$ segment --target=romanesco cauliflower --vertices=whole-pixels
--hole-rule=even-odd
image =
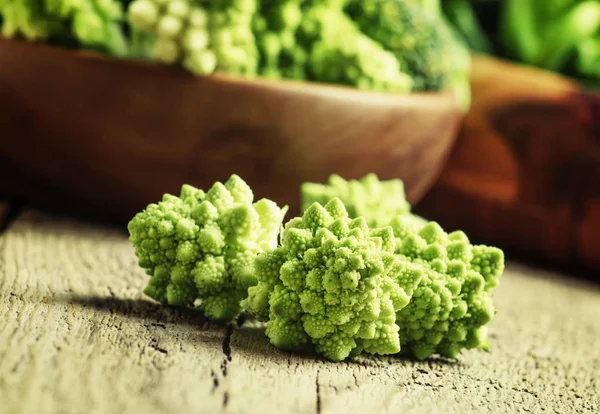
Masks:
[[[402,352],[411,354],[422,360],[435,353],[454,358],[465,348],[483,348],[487,347],[486,326],[493,316],[492,293],[504,268],[504,259],[502,251],[494,247],[472,246],[464,233],[460,232],[446,234],[437,223],[427,221],[410,213],[410,206],[405,198],[403,182],[399,180],[379,181],[375,174],[369,174],[361,179],[347,181],[337,175],[331,175],[327,185],[306,182],[302,187],[302,203],[305,210],[312,202],[324,203],[335,197],[341,197],[351,218],[364,216],[370,226],[392,226],[396,240],[395,252],[400,260],[411,263],[422,270],[423,276],[408,306],[398,312],[397,317]]]
[[[445,44],[441,17],[430,13],[412,1],[406,0],[348,0],[347,12],[358,24],[361,30],[367,35],[382,45],[396,56],[413,80],[413,91],[442,90],[450,86],[450,76],[454,71],[453,62],[448,60],[445,55]]]
[[[122,0],[0,0],[0,18],[3,36],[10,38],[20,36],[32,41],[38,41],[42,40],[76,46],[81,46],[106,52],[115,56],[124,57],[128,52],[128,44],[122,25],[124,14]]]
[[[283,1],[261,3],[260,13],[255,16],[254,27],[261,56],[260,73],[263,77],[276,78],[288,78],[347,85],[369,90],[408,93],[412,90],[412,79],[404,72],[403,68],[393,54],[361,32],[357,25],[343,12],[344,1],[315,1],[287,0]]]
[[[207,75],[217,71],[250,76],[256,74],[258,57],[255,38],[252,32],[252,20],[257,7],[257,0],[205,0],[193,2],[186,0],[134,0],[128,10],[128,19],[133,30],[146,36],[145,47],[141,48],[140,57],[148,57],[167,64],[180,64],[189,71],[198,75]]]
[[[304,11],[301,6],[304,0],[284,0],[282,1],[262,1],[259,5],[259,10],[256,14],[253,21],[253,28],[260,53],[259,72],[262,76],[275,79],[280,78],[288,78],[302,80],[307,79],[306,68],[308,50],[297,42],[296,33],[303,19]]]
[[[298,350],[306,346],[314,345],[316,351],[332,361],[339,361],[363,351],[374,354],[393,354],[400,351],[398,327],[395,323],[396,313],[408,304],[411,296],[421,277],[421,269],[406,260],[400,260],[394,256],[395,240],[391,227],[370,229],[363,217],[351,220],[340,198],[334,198],[324,206],[318,203],[311,205],[302,216],[288,221],[281,235],[281,246],[271,252],[263,253],[256,258],[254,272],[259,284],[249,288],[249,296],[243,305],[262,320],[268,320],[266,333],[273,345],[285,350]]]
[[[467,106],[468,86],[465,82],[465,50],[445,45],[455,39],[444,40],[447,34],[440,21],[438,0],[87,0],[0,0],[0,26],[5,37],[23,37],[32,41],[43,41],[56,45],[91,49],[122,58],[148,60],[181,67],[196,75],[203,76],[218,72],[247,77],[279,78],[319,82],[350,86],[365,90],[406,94],[414,91],[439,90],[449,86],[462,96],[463,107]]]
[[[303,17],[300,34],[305,39],[311,39],[308,66],[309,79],[324,82],[354,86],[360,89],[385,92],[400,93],[411,93],[413,82],[410,76],[403,71],[403,67],[395,56],[381,45],[360,31],[358,27],[348,16],[322,4],[307,11]]]
[[[399,258],[423,269],[423,276],[413,295],[411,302],[397,313],[397,321],[403,353],[410,353],[420,360],[436,354],[455,359],[463,349],[481,348],[486,350],[488,345],[486,324],[491,320],[495,312],[492,301],[492,291],[497,285],[504,268],[504,254],[499,248],[477,245],[471,245],[466,235],[461,230],[448,234],[435,222],[420,225],[405,217],[399,216],[390,222],[396,238],[396,252]]]
[[[406,201],[404,183],[399,179],[380,181],[375,173],[370,173],[358,180],[346,180],[336,173],[330,176],[326,184],[308,182],[303,184],[301,188],[302,210],[306,210],[314,202],[325,204],[331,199],[337,197],[342,200],[351,218],[362,216],[366,219],[369,226],[374,227],[388,226],[394,217],[410,213],[411,205]]]
[[[256,278],[252,271],[252,263],[258,253],[274,249],[277,244],[277,238],[287,207],[279,208],[273,201],[262,199],[253,203],[253,191],[238,175],[232,175],[225,184],[217,182],[206,193],[189,185],[183,185],[180,197],[166,194],[160,203],[150,205],[131,220],[128,226],[130,237],[141,267],[152,277],[144,292],[155,300],[178,306],[191,306],[198,300],[207,317],[214,320],[230,320],[241,312],[240,301],[246,297],[248,288],[256,283]]]

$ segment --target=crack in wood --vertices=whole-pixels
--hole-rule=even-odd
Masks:
[[[538,398],[538,394],[535,392],[525,388],[525,389],[514,387],[509,388],[514,391],[527,394],[532,396],[536,398]],[[577,395],[574,396],[577,397]]]
[[[223,377],[227,377],[227,370],[229,362],[231,362],[232,358],[231,353],[231,339],[233,332],[233,324],[228,324],[222,344],[222,348],[224,356],[223,360],[221,364],[221,369]]]
[[[226,390],[223,395],[222,407],[225,409],[227,407],[229,400],[229,394]]]
[[[430,382],[418,381],[414,381],[413,384],[416,385],[422,386],[431,389],[442,389],[447,387],[442,384],[434,384]]]
[[[319,376],[319,372],[321,371],[317,371],[315,383],[316,387],[316,412],[317,414],[321,414],[321,398],[320,391]]]
[[[156,338],[152,338],[147,346],[154,350],[166,355],[168,354],[168,350],[165,349],[160,347],[158,344],[158,340]]]
[[[214,370],[212,368],[210,371],[211,378],[213,379],[213,386],[211,392],[212,395],[218,387],[219,386],[219,382],[216,374]]]
[[[243,312],[237,317],[236,322],[236,323],[238,327],[242,327],[242,326],[246,320],[247,319],[247,315]]]

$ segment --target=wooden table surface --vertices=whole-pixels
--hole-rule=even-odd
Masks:
[[[197,313],[159,306],[140,294],[146,280],[123,231],[26,210],[4,223],[0,241],[0,414],[27,413],[271,413],[510,413],[515,412],[600,413],[600,288],[510,262],[496,294],[498,314],[491,326],[492,352],[472,351],[464,354],[459,363],[442,360],[415,362],[393,357],[362,357],[342,363],[330,363],[316,358],[285,353],[270,346],[260,326],[247,320],[241,327],[210,324]],[[0,217],[6,218],[8,210],[1,208]]]

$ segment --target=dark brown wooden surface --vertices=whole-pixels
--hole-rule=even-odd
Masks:
[[[409,199],[415,203],[434,182],[454,142],[459,127],[460,115],[452,96],[424,95],[400,96],[362,92],[354,89],[292,82],[241,81],[218,76],[199,79],[175,69],[109,60],[48,47],[0,39],[0,130],[3,134],[0,149],[0,192],[21,196],[34,203],[97,215],[105,219],[125,221],[148,203],[158,200],[164,192],[177,192],[183,182],[205,188],[235,172],[249,182],[259,197],[266,196],[297,209],[300,184],[305,181],[323,181],[333,172],[354,179],[373,171],[383,178],[400,177],[405,180]]]
[[[440,180],[417,208],[420,213],[450,228],[461,228],[479,240],[497,245],[519,254],[559,265],[577,266],[600,270],[600,96],[583,91],[576,85],[557,75],[488,58],[479,57],[474,60],[472,85],[473,91],[473,107],[464,122],[457,144]]]

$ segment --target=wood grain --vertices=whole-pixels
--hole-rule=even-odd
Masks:
[[[474,61],[472,84],[474,105],[465,120],[456,146],[438,182],[417,208],[422,215],[436,220],[449,229],[463,229],[471,236],[483,242],[498,245],[510,251],[548,263],[600,270],[600,95],[587,92],[566,79],[554,74],[489,58],[478,57]]]
[[[418,363],[394,357],[363,357],[340,363],[329,363],[308,355],[299,356],[279,351],[268,344],[261,325],[249,320],[240,327],[209,324],[198,313],[163,307],[144,298],[140,293],[147,276],[137,267],[133,251],[123,232],[29,211],[21,215],[0,237],[0,396],[2,414],[139,413],[193,412],[210,413],[451,413],[512,412],[599,413],[600,409],[600,350],[596,344],[600,333],[600,288],[510,263],[496,294],[497,315],[491,326],[492,351],[466,353],[458,363],[437,359]]]
[[[178,192],[183,182],[205,188],[236,173],[251,184],[259,197],[269,197],[280,203],[298,207],[300,184],[305,181],[323,181],[334,172],[353,179],[374,171],[383,178],[402,177],[405,181],[409,199],[414,202],[421,198],[436,178],[454,142],[461,117],[453,96],[442,94],[401,96],[365,92],[350,88],[293,82],[250,81],[218,76],[196,78],[177,69],[105,59],[50,47],[0,39],[0,126],[2,133],[0,160],[13,173],[0,176],[0,191],[24,196],[33,202],[125,222],[148,203],[158,200],[164,192]]]

